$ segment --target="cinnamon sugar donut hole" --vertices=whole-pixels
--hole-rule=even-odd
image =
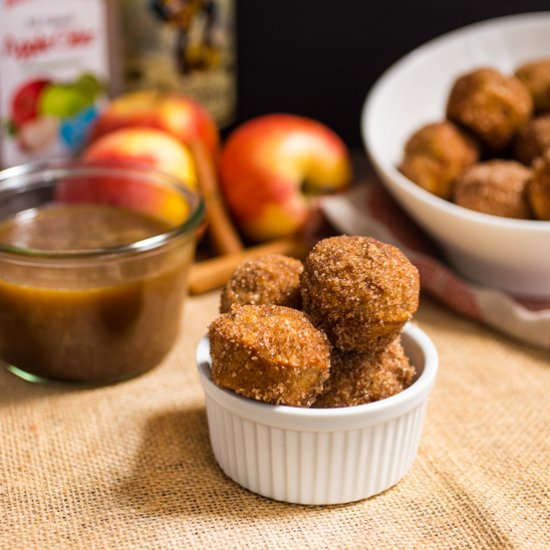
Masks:
[[[443,121],[426,125],[420,128],[410,137],[405,146],[404,157],[399,167],[400,171],[407,177],[421,187],[442,198],[449,199],[452,193],[452,186],[457,176],[466,168],[479,159],[479,147],[474,140],[450,121]]]
[[[331,346],[325,334],[314,326],[303,312],[283,306],[271,305],[235,305],[229,312],[221,315],[211,323],[208,331],[212,361],[211,378],[215,384],[244,396],[268,403],[304,407],[310,406],[322,389],[323,384],[329,375]]]
[[[531,171],[523,165],[515,161],[503,160],[493,160],[476,164],[467,169],[456,181],[454,189],[453,200],[457,205],[486,214],[510,218],[527,219],[531,218],[531,212],[527,198],[527,183],[531,175]]]
[[[492,68],[479,68],[460,77],[456,80],[450,92],[446,109],[447,118],[468,129],[481,140],[488,150],[492,153],[500,152],[508,146],[521,127],[526,124],[533,112],[533,101],[528,89],[520,80],[512,76],[507,76]]]
[[[294,258],[279,254],[272,254],[246,260],[237,267],[222,291],[220,301],[220,312],[224,313],[229,311],[232,305],[258,304],[267,304],[280,305],[300,309],[301,305],[300,282],[300,276],[303,269],[302,262]]]
[[[312,249],[304,261],[304,270],[301,277],[303,308],[315,325],[326,333],[332,345],[342,350],[351,351],[374,352],[389,344],[399,333],[417,310],[419,301],[419,275],[417,270],[399,249],[370,237],[342,235],[321,240]]]
[[[400,335],[378,353],[369,353],[349,351],[333,350],[331,357],[331,373],[321,393],[314,402],[314,407],[325,408],[355,406],[380,400],[396,394],[407,388],[413,381],[416,371],[405,354],[401,342]]]
[[[527,185],[527,196],[535,217],[540,220],[550,221],[550,151],[546,151],[544,155],[540,157],[534,162],[532,175]]]
[[[514,147],[514,154],[515,158],[527,166],[530,166],[534,160],[540,156],[548,149],[550,149],[550,114],[533,118],[522,128],[517,136]]]
[[[535,111],[538,112],[550,111],[550,58],[544,58],[527,62],[516,69],[515,76],[522,81],[529,91],[533,100]]]

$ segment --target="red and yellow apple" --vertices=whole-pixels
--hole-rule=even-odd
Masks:
[[[189,150],[173,136],[162,131],[150,128],[123,128],[105,135],[94,142],[83,152],[82,161],[90,163],[105,163],[118,166],[126,164],[137,166],[148,166],[175,177],[182,184],[193,190],[198,186],[194,162]],[[58,187],[55,199],[60,202],[97,202],[125,207],[160,217],[173,224],[183,223],[188,214],[188,206],[186,200],[175,190],[156,185],[154,181],[124,175],[120,173],[109,178],[89,177],[85,179],[64,180]]]
[[[191,189],[195,189],[197,185],[197,177],[194,162],[189,149],[174,137],[162,131],[151,128],[129,128],[120,129],[107,134],[93,142],[84,150],[82,156],[83,160],[118,162],[130,162],[146,164],[168,173],[177,178]]]
[[[271,114],[258,117],[243,124],[233,131],[222,148],[219,163],[220,183],[229,208],[244,235],[252,241],[259,242],[292,235],[304,226],[310,211],[309,197],[345,188],[350,182],[352,173],[349,152],[345,144],[337,134],[324,124],[306,117],[284,114]]]
[[[131,127],[148,127],[164,131],[172,135],[184,144],[188,144],[192,141],[200,141],[205,149],[215,158],[219,147],[219,132],[213,119],[209,114],[200,104],[181,94],[154,90],[141,90],[125,93],[114,99],[102,113],[95,124],[91,134],[91,142],[109,133],[122,128]]]

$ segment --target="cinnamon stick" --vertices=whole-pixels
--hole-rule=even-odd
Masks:
[[[263,255],[277,253],[300,258],[304,258],[308,251],[308,247],[305,242],[297,238],[285,238],[276,240],[263,244],[254,246],[244,250],[195,263],[191,268],[189,283],[189,292],[194,295],[201,294],[222,286],[228,281],[236,267],[246,259]]]
[[[223,202],[217,179],[214,165],[203,144],[198,140],[193,140],[188,144],[196,166],[198,181],[205,203],[209,234],[215,251],[220,254],[232,254],[243,250],[244,246],[232,222]]]

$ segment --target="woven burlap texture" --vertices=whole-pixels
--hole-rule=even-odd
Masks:
[[[548,398],[550,370],[548,353],[512,341],[459,317],[424,297],[415,321],[433,338],[440,355],[440,371],[430,399],[420,450],[412,469],[395,487],[371,499],[343,506],[311,507],[279,503],[252,494],[224,476],[216,464],[210,448],[203,395],[193,361],[196,343],[218,311],[218,292],[187,300],[180,342],[162,365],[141,377],[114,386],[76,391],[28,384],[7,373],[0,372],[0,549],[89,549],[240,548],[266,549],[463,548],[547,548],[549,544],[549,412]]]

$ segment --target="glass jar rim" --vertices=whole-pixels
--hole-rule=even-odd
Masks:
[[[5,243],[0,243],[0,253],[27,259],[91,259],[105,256],[133,254],[155,250],[187,234],[197,231],[205,219],[205,204],[200,192],[194,192],[182,184],[181,180],[170,174],[150,165],[132,161],[86,161],[70,159],[55,159],[18,165],[0,170],[0,192],[6,183],[17,178],[30,181],[40,175],[42,181],[46,182],[70,176],[133,175],[140,178],[151,177],[181,195],[192,210],[183,222],[168,230],[153,236],[126,244],[106,247],[81,250],[56,251],[21,247]]]

